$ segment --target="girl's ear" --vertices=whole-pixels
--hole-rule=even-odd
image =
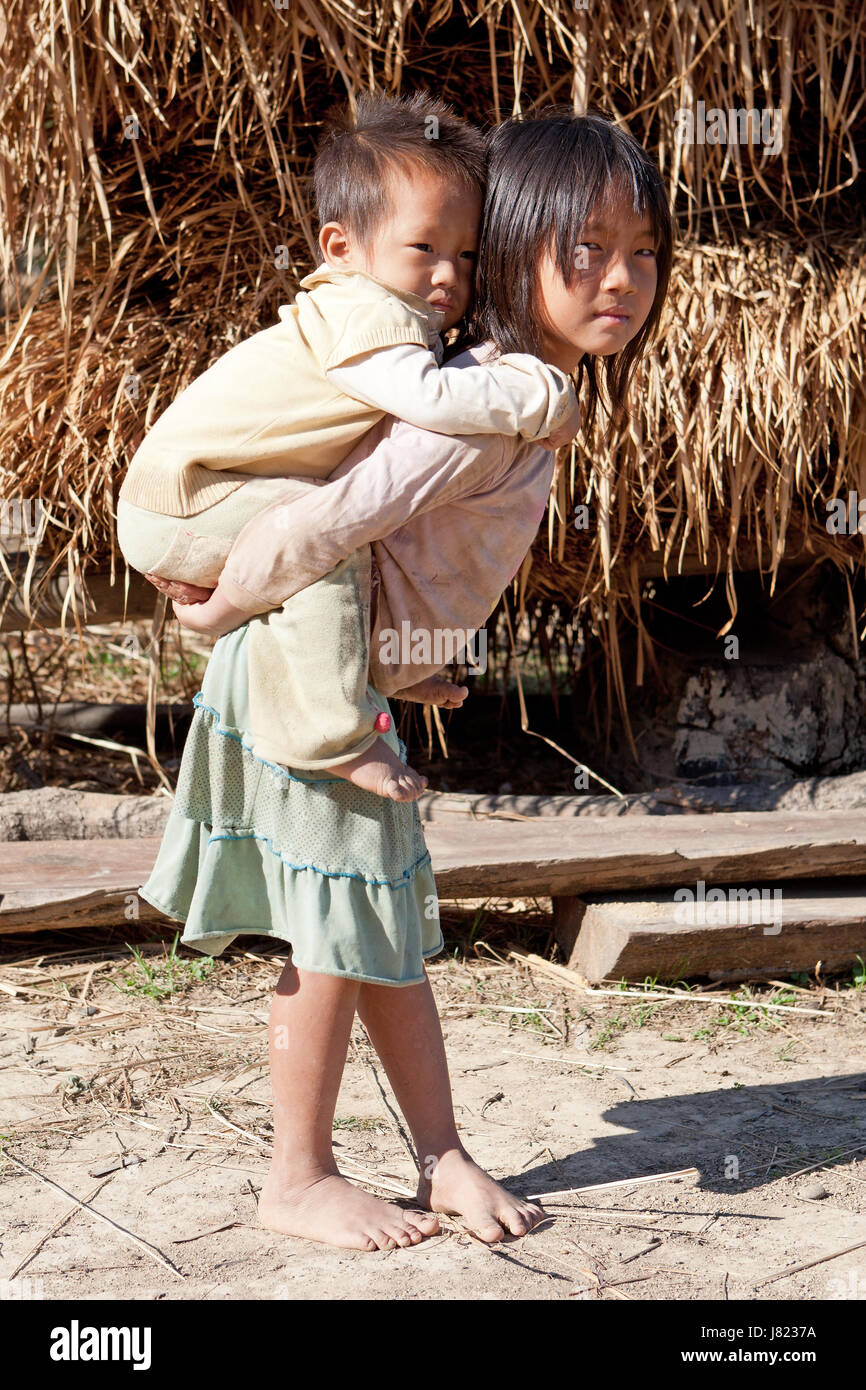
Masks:
[[[354,249],[347,229],[341,224],[337,222],[331,222],[326,224],[321,228],[318,239],[319,246],[325,261],[329,266],[339,269],[348,265],[352,261]]]

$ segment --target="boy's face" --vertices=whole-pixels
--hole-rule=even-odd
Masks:
[[[582,243],[575,249],[577,269],[573,283],[567,287],[551,254],[545,254],[540,264],[539,285],[545,331],[546,360],[564,370],[573,371],[584,353],[605,356],[621,351],[643,326],[652,307],[658,282],[654,232],[649,217],[635,214],[630,203],[624,201],[611,213],[600,213],[585,226]]]
[[[417,164],[405,169],[399,167],[391,174],[390,196],[391,210],[364,247],[353,242],[350,231],[346,233],[350,254],[339,258],[339,268],[363,270],[399,290],[416,294],[444,313],[443,331],[456,325],[469,307],[474,285],[482,204],[481,193],[455,181],[444,178]]]

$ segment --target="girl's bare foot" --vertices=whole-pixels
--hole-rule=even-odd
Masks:
[[[487,1243],[495,1243],[510,1235],[523,1236],[545,1217],[543,1209],[536,1203],[517,1198],[498,1184],[475,1163],[465,1151],[454,1149],[440,1156],[432,1167],[432,1177],[423,1176],[426,1169],[423,1165],[416,1196],[420,1205],[432,1211],[459,1216],[476,1236]]]
[[[377,739],[368,750],[357,758],[328,768],[328,773],[343,778],[377,795],[400,802],[412,801],[421,795],[427,785],[427,778],[401,762],[397,754],[381,739]]]
[[[261,1192],[258,1207],[258,1218],[261,1225],[274,1231],[342,1247],[368,1251],[385,1250],[414,1245],[439,1231],[439,1222],[432,1212],[405,1210],[357,1188],[338,1174],[320,1170],[292,1183],[269,1173]]]
[[[395,693],[395,698],[435,705],[447,708],[461,706],[468,693],[468,687],[457,685],[438,675],[434,675]]]

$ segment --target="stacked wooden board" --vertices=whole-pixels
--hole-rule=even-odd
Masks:
[[[441,796],[438,813],[424,827],[441,898],[551,897],[556,934],[565,960],[589,979],[705,976],[732,978],[810,970],[820,961],[826,970],[843,968],[866,954],[866,819],[861,812],[768,812],[604,818],[557,815],[474,814],[471,806],[452,806]],[[168,920],[136,895],[154,863],[160,836],[127,839],[0,841],[0,934],[140,920]]]

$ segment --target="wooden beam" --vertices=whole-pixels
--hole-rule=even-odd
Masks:
[[[576,896],[643,887],[688,886],[702,879],[711,882],[757,882],[798,877],[833,877],[862,874],[866,852],[866,821],[861,813],[836,811],[819,813],[754,812],[628,818],[575,818],[473,822],[470,833],[465,821],[435,823],[424,828],[440,892],[445,896],[525,895]]]
[[[819,960],[826,971],[846,969],[866,954],[866,879],[842,883],[762,885],[766,898],[757,901],[758,884],[747,885],[753,899],[733,898],[730,888],[725,902],[685,903],[672,901],[671,895],[605,897],[587,902],[576,941],[567,959],[568,965],[595,984],[605,979],[638,981],[657,976],[664,980],[702,975],[732,980],[812,971]]]
[[[0,934],[69,927],[121,924],[124,920],[166,919],[139,896],[137,890],[151,870],[162,837],[143,837],[135,839],[13,842],[0,845]]]
[[[709,559],[702,558],[697,541],[692,536],[682,550],[677,544],[673,547],[667,563],[667,580],[671,581],[681,577],[698,576],[713,577],[717,572],[722,583],[727,567],[727,537],[712,537],[708,547]],[[732,558],[734,572],[758,572],[769,573],[771,554],[766,544],[760,551],[753,539],[741,535],[736,544]],[[800,524],[792,518],[786,531],[783,567],[791,572],[807,567],[815,561],[815,553],[807,549],[805,532]],[[665,578],[664,553],[663,546],[654,552],[638,546],[636,553],[639,578],[644,579]]]
[[[764,813],[639,818],[629,821],[576,819],[481,823],[432,824],[425,831],[439,892],[445,897],[526,896],[582,896],[668,886],[693,887],[698,883],[757,883],[816,877],[854,877],[863,873],[866,831],[863,815],[844,812],[794,814]],[[160,843],[159,836],[128,840],[48,840],[0,844],[0,930],[31,930],[55,924],[59,904],[69,910],[95,892],[119,905],[148,877]]]
[[[425,792],[416,803],[425,829],[434,824],[477,824],[493,820],[517,825],[528,820],[595,818],[628,816],[629,827],[653,805],[670,817],[689,811],[769,812],[783,796],[796,801],[786,814],[811,812],[811,807],[852,810],[866,804],[866,773],[856,773],[767,786],[756,784],[731,785],[721,788],[680,788],[633,795],[621,803],[608,796],[535,796]],[[0,794],[0,840],[108,838],[158,834],[161,830],[173,804],[170,797],[89,792],[53,786]],[[65,719],[67,709],[76,715],[76,728],[86,733],[125,728],[132,734],[143,733],[144,702],[119,705],[97,704],[43,705],[43,715]],[[193,716],[192,701],[157,705],[157,735],[162,724],[168,739],[172,728],[179,739]],[[10,709],[13,724],[19,722],[19,712],[35,720],[36,706],[15,706]],[[0,733],[5,723],[4,707],[0,705]],[[704,797],[719,797],[704,804]]]
[[[587,905],[583,899],[573,895],[552,897],[553,922],[554,936],[564,961],[571,961],[577,946],[581,926]]]

